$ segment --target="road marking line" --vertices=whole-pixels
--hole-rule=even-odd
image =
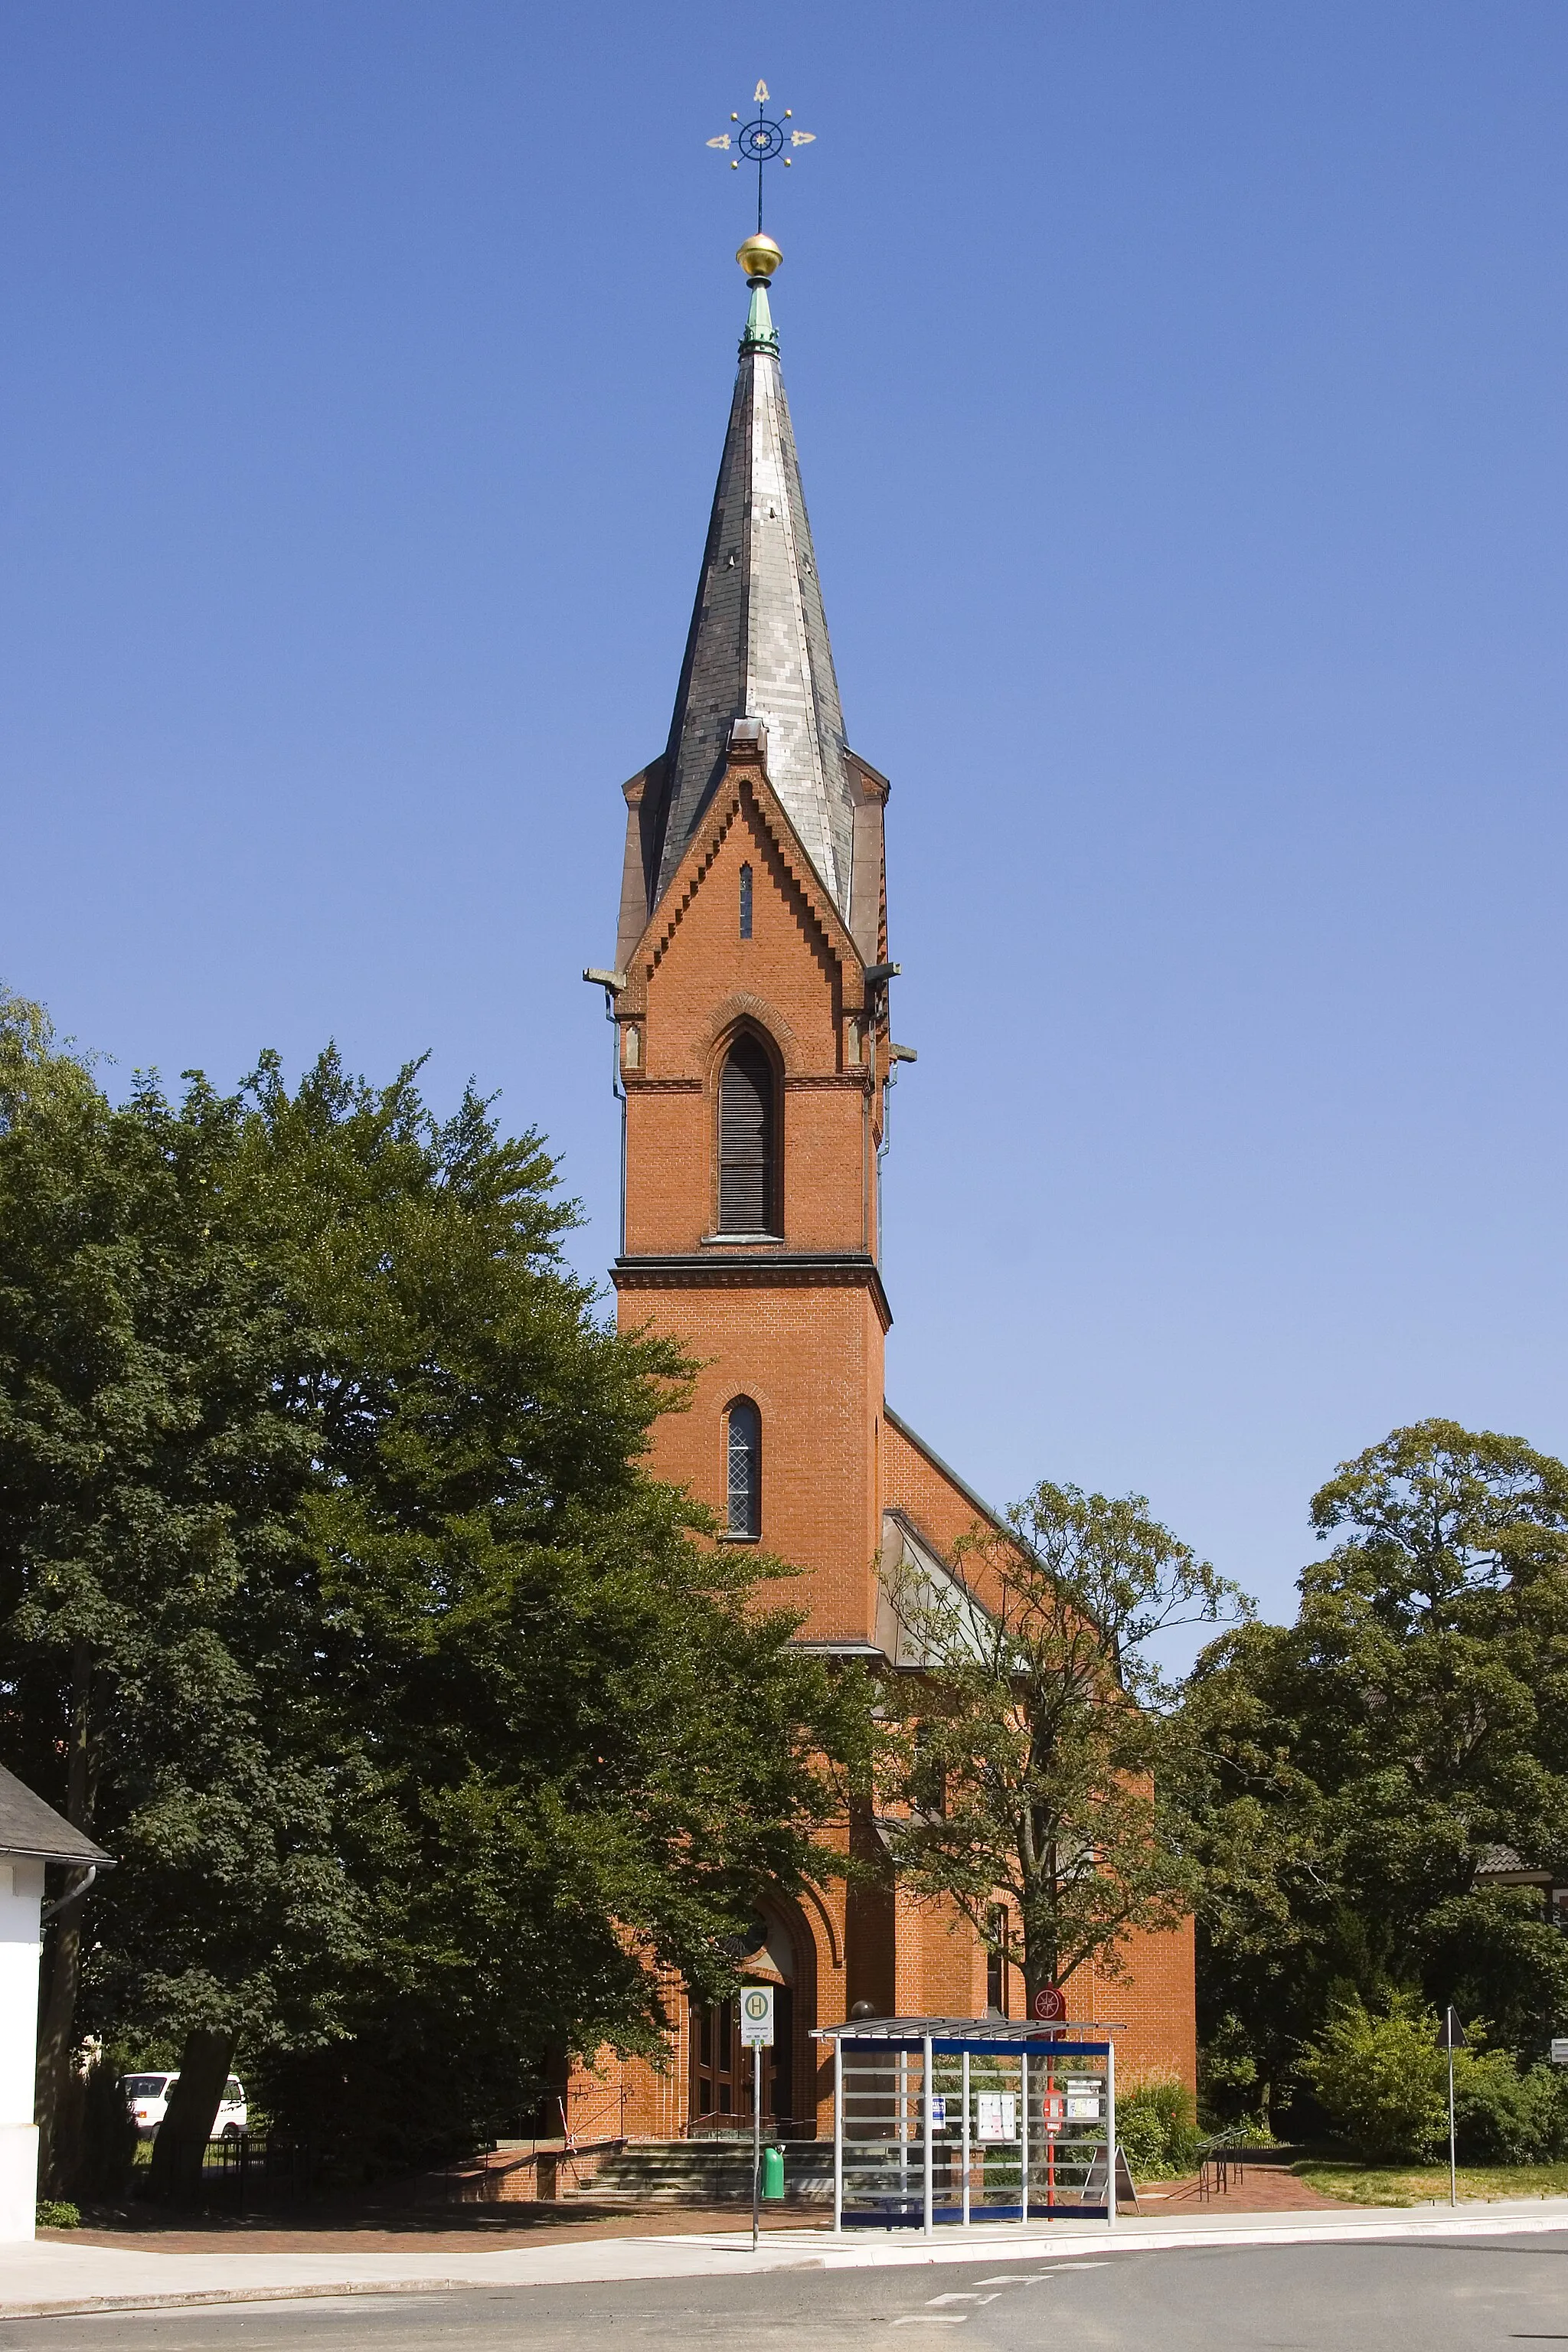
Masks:
[[[972,2292],[947,2292],[928,2299],[928,2307],[985,2299]]]
[[[1051,2273],[1007,2273],[994,2274],[983,2280],[979,2283],[982,2287],[996,2287],[1017,2283],[1033,2283],[1042,2275],[1050,2276]]]
[[[955,2325],[965,2324],[969,2314],[943,2313],[940,2314],[921,2313],[902,2315],[894,2319],[890,2324],[894,2326],[928,2324],[932,2325]]]

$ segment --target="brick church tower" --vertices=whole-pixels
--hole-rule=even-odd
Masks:
[[[624,1232],[613,1275],[622,1323],[675,1334],[701,1365],[689,1410],[658,1423],[651,1468],[710,1503],[732,1543],[763,1545],[798,1571],[788,1597],[808,1613],[800,1639],[820,1652],[902,1663],[888,1590],[898,1570],[944,1579],[954,1543],[992,1512],[884,1403],[884,1345],[891,1317],[879,1270],[879,1168],[889,1076],[901,1053],[891,1035],[883,826],[889,782],[847,744],[767,291],[779,249],[760,235],[740,249],[752,296],[685,657],[665,751],[625,785],[627,822],[615,971],[589,973],[611,992],[625,1099]],[[1021,1997],[970,1931],[933,1907],[907,1904],[890,1882],[850,1895],[835,1880],[802,1905],[782,1899],[758,1918],[751,1966],[779,1982],[781,2036],[768,2104],[782,2126],[809,2135],[824,2109],[812,2024],[839,2021],[862,2000],[879,2012],[980,2014]],[[631,2134],[670,2137],[741,2110],[743,2091],[731,2016],[724,2010],[683,2016],[669,2073],[635,2063],[574,2082],[578,2129],[614,2095]],[[1194,2075],[1191,1935],[1155,1939],[1110,2013],[1130,2020],[1145,2061]],[[848,1834],[875,1845],[869,1821]]]

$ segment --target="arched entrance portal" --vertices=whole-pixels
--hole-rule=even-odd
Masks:
[[[815,2136],[815,2114],[804,2118],[796,2113],[800,2035],[815,2020],[802,2011],[810,2007],[809,1985],[803,1983],[801,1944],[806,1931],[771,1905],[751,1923],[737,1966],[742,1977],[773,1985],[775,1991],[775,2040],[772,2051],[762,2053],[763,2121],[786,2137]],[[697,2135],[738,2130],[751,2122],[752,2057],[741,2045],[737,2000],[712,2004],[691,2003],[690,2130]]]

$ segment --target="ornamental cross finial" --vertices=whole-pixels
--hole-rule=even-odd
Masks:
[[[739,170],[742,162],[755,163],[758,169],[758,199],[757,229],[761,235],[763,226],[763,165],[781,157],[787,169],[793,161],[784,149],[813,143],[816,134],[785,125],[793,122],[792,109],[784,109],[782,120],[772,119],[765,110],[771,102],[766,81],[758,79],[752,100],[758,110],[754,119],[741,126],[739,113],[731,113],[731,121],[740,126],[733,134],[725,132],[706,142],[710,148],[729,152],[732,146],[740,152],[731,159],[731,168]]]

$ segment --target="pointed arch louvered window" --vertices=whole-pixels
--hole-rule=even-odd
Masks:
[[[776,1084],[773,1066],[763,1047],[755,1037],[742,1035],[731,1049],[721,1073],[719,1096],[720,1231],[728,1234],[776,1233]]]
[[[727,1413],[727,1530],[731,1537],[756,1540],[761,1535],[762,1431],[760,1412],[752,1401],[740,1397],[731,1402]]]

